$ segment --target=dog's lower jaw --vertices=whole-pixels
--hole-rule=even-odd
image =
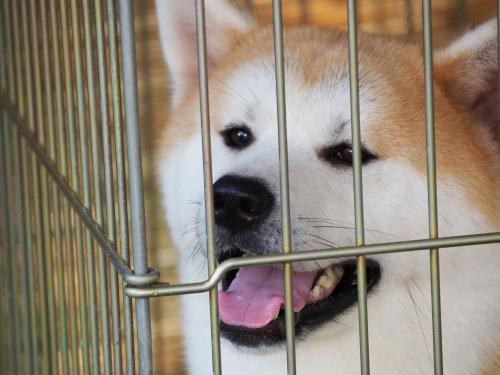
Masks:
[[[494,253],[498,249],[483,247],[477,248],[441,251],[442,273],[444,364],[446,371],[455,375],[480,375],[491,359],[491,353],[500,347],[500,329],[496,316],[500,308],[499,302],[491,299],[500,282],[500,277],[494,271],[499,265],[492,261],[490,266],[485,260],[495,258]],[[416,260],[423,272],[414,277],[401,278],[402,273],[382,278],[376,292],[368,298],[370,354],[372,372],[388,375],[419,375],[433,373],[432,326],[427,252],[406,254]],[[303,340],[297,340],[297,364],[298,372],[305,375],[322,374],[327,368],[330,375],[353,375],[359,373],[359,353],[356,308],[352,308],[335,322],[327,323],[316,331],[311,333]],[[209,311],[207,294],[182,296],[183,319],[187,366],[191,375],[207,375],[212,373]],[[240,348],[225,339],[221,339],[223,373],[248,375],[257,373],[266,375],[286,373],[286,357],[284,345],[254,349]],[[489,280],[481,279],[480,288],[490,288],[478,291],[470,273],[466,279],[457,276],[468,273],[463,267],[473,270],[482,270]],[[181,270],[184,282],[204,279],[206,270],[200,267],[197,275],[193,274],[192,264]],[[451,269],[446,266],[452,264],[457,251],[466,252],[461,255],[470,259]],[[390,260],[392,256],[386,256],[386,272],[393,265]],[[480,261],[475,261],[478,251],[485,257]],[[473,295],[474,304],[469,303],[468,295]]]

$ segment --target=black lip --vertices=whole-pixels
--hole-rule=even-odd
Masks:
[[[357,274],[355,261],[349,261],[341,263],[344,269],[344,276],[330,296],[320,301],[307,305],[299,312],[295,314],[295,332],[297,338],[302,339],[310,332],[318,328],[323,324],[335,318],[357,303]],[[265,327],[257,329],[250,329],[246,327],[228,325],[220,321],[221,335],[235,344],[241,346],[254,348],[257,347],[281,344],[285,341],[286,335],[284,311],[281,310],[278,317]],[[367,273],[367,287],[368,291],[372,291],[373,287],[377,284],[381,276],[381,269],[379,263],[371,259],[367,259],[366,263]],[[235,275],[226,275],[223,285],[227,288]]]

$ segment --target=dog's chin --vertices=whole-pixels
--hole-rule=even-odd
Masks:
[[[333,322],[357,303],[357,270],[355,260],[346,260],[326,268],[315,271],[315,278],[310,290],[305,306],[295,313],[295,334],[298,339],[304,340],[308,334],[318,329],[324,324]],[[234,322],[225,322],[223,317],[220,322],[221,335],[235,345],[248,348],[254,348],[276,346],[284,343],[286,336],[286,330],[284,309],[282,305],[275,317],[268,323],[257,327],[246,324],[234,324]],[[378,262],[372,259],[367,259],[366,265],[367,273],[367,286],[368,292],[372,292],[381,278],[381,268]],[[231,286],[240,270],[236,269],[229,272],[222,279],[222,292],[231,293]],[[230,258],[245,256],[249,255],[234,246],[231,250],[223,252],[217,261],[221,262]],[[325,277],[329,275],[336,280],[328,282],[325,288]]]

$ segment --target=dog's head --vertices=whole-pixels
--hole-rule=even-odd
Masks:
[[[232,257],[277,253],[282,249],[276,95],[272,27],[256,26],[249,17],[232,8],[223,0],[207,1],[207,25],[209,82],[217,252],[220,261]],[[354,244],[354,208],[347,34],[339,31],[303,27],[286,29],[284,34],[286,95],[292,238],[294,251],[347,246]],[[403,44],[386,37],[362,34],[359,38],[359,73],[365,228],[367,243],[423,238],[428,236],[424,84],[422,47]],[[488,22],[436,55],[434,84],[440,224],[442,236],[490,231],[498,223],[497,144],[495,140],[498,118],[496,25]],[[166,60],[172,77],[173,107],[170,119],[160,142],[159,174],[165,197],[168,220],[183,263],[183,281],[205,278],[206,271],[197,272],[205,262],[205,220],[194,7],[191,1],[158,1],[159,19]],[[251,346],[275,343],[283,339],[280,309],[283,299],[280,271],[272,267],[258,267],[225,275],[220,298],[223,334],[233,342]],[[335,319],[340,322],[356,301],[356,274],[352,258],[294,264],[295,307],[298,334]],[[428,282],[428,258],[413,253],[371,258],[368,262],[368,285],[370,290],[382,290],[384,283],[404,286],[407,279]]]

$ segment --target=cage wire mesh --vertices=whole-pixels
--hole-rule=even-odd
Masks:
[[[49,373],[136,373],[136,361],[146,373],[151,365],[148,300],[136,301],[134,314],[132,300],[122,294],[123,282],[120,274],[132,283],[151,283],[158,275],[147,268],[142,203],[142,177],[138,131],[134,41],[131,1],[98,1],[2,1],[1,43],[2,239],[2,319],[3,371],[14,374]],[[131,242],[134,248],[134,272],[130,269]],[[126,177],[126,154],[128,158],[128,187]],[[128,136],[125,143],[123,122]],[[140,334],[134,335],[134,324]]]
[[[139,122],[132,0],[3,0],[0,11],[0,235],[0,271],[1,313],[0,362],[6,374],[93,373],[153,373],[150,322],[149,297],[208,292],[211,296],[213,373],[222,374],[217,308],[217,285],[224,273],[235,268],[261,264],[284,263],[287,336],[286,344],[288,373],[296,373],[293,314],[291,302],[291,262],[349,256],[357,257],[360,336],[360,357],[362,373],[369,374],[368,315],[366,305],[365,255],[431,249],[434,350],[434,373],[442,375],[438,248],[500,242],[500,234],[495,233],[439,239],[437,218],[432,75],[431,0],[395,2],[401,10],[381,16],[376,10],[385,9],[381,2],[364,2],[358,6],[355,0],[239,1],[233,1],[274,23],[281,188],[284,254],[231,260],[216,265],[214,238],[209,235],[209,274],[207,280],[196,284],[181,285],[157,283],[159,275],[147,264]],[[307,252],[292,252],[290,238],[284,71],[282,38],[283,18],[286,25],[303,23],[345,25],[349,35],[356,227],[356,246],[338,249],[325,249]],[[422,31],[425,56],[426,119],[428,150],[429,238],[416,241],[370,245],[364,243],[356,46],[358,21],[369,30],[382,19],[388,20],[386,26],[398,34],[417,35]],[[198,33],[200,98],[205,163],[211,165],[203,0],[196,0]],[[473,12],[467,12],[467,1],[442,1],[446,14],[454,12],[454,24],[464,26],[470,17],[484,18],[484,14],[491,14],[492,5],[476,4]],[[213,218],[211,166],[204,170],[208,218]],[[151,17],[152,2],[138,2],[139,17]],[[446,20],[437,15],[434,29],[447,29]],[[143,90],[148,77],[143,72],[139,76]],[[208,220],[207,233],[214,233],[213,220]],[[147,65],[148,61],[139,59],[139,65]],[[140,49],[141,57],[148,53]]]

